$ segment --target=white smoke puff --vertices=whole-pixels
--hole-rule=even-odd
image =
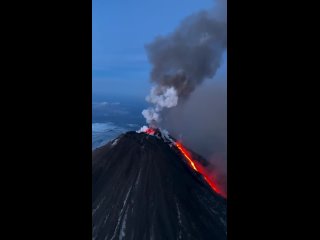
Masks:
[[[150,92],[150,93],[146,98],[147,101],[151,103],[155,104],[156,111],[161,111],[163,107],[170,108],[177,105],[178,101],[177,91],[176,91],[174,87],[164,88],[157,88],[153,87]]]
[[[144,132],[148,129],[148,127],[144,125],[144,126],[140,128],[140,129],[135,132],[139,133]]]
[[[163,107],[170,108],[176,106],[178,102],[178,99],[177,92],[174,87],[169,87],[171,88],[166,89],[164,93],[161,97],[161,102],[160,100],[159,105]]]
[[[160,116],[160,112],[161,112],[163,108],[170,108],[176,106],[178,103],[178,97],[177,92],[174,87],[160,87],[162,88],[157,87],[153,87],[150,92],[150,93],[146,98],[147,101],[154,104],[154,107],[146,109],[142,111],[142,115],[145,117],[146,121],[149,125],[151,123],[160,122],[161,121]]]
[[[152,123],[153,122],[158,122],[160,121],[160,117],[158,112],[153,108],[149,108],[144,110],[143,109],[142,114],[145,118],[148,124]]]
[[[170,138],[172,137],[169,136],[169,132],[165,129],[160,129],[160,132],[162,136],[162,139],[172,142],[174,142],[174,140]]]

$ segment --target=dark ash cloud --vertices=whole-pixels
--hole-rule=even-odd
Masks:
[[[211,12],[206,11],[202,11],[191,16],[187,17],[175,31],[167,36],[155,38],[155,41],[147,45],[146,48],[148,54],[149,60],[153,66],[151,74],[151,81],[159,87],[174,87],[178,93],[178,97],[183,99],[188,97],[192,91],[207,78],[212,78],[215,74],[220,65],[223,53],[227,45],[227,33],[226,22],[220,19],[216,19]]]
[[[207,169],[210,174],[226,193],[227,175],[227,94],[226,81],[222,82],[216,82],[213,80],[209,80],[211,84],[201,86],[195,90],[185,102],[174,108],[168,109],[163,113],[163,119],[161,126],[169,131],[174,136],[181,139],[184,144],[191,149],[206,158],[211,164]]]

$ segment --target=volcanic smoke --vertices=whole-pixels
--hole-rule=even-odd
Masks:
[[[192,15],[183,20],[176,30],[166,36],[159,36],[152,42],[146,45],[146,49],[149,60],[152,66],[150,77],[151,81],[154,85],[146,99],[152,106],[142,111],[142,113],[150,127],[155,128],[161,126],[172,130],[176,133],[186,136],[193,136],[193,129],[190,124],[202,126],[196,129],[215,129],[214,132],[198,132],[196,135],[208,137],[209,133],[211,134],[207,142],[196,139],[186,139],[189,143],[189,147],[195,147],[193,143],[196,141],[199,149],[204,149],[200,153],[206,156],[215,165],[205,170],[220,179],[222,185],[226,188],[226,158],[225,143],[226,135],[224,125],[221,121],[224,117],[216,115],[216,110],[211,114],[215,120],[205,119],[192,122],[197,116],[187,119],[184,113],[184,111],[197,103],[192,104],[189,102],[200,100],[192,96],[195,92],[204,93],[197,88],[207,79],[213,79],[222,62],[223,55],[226,51],[227,45],[227,35],[226,0],[214,0],[215,5],[214,9],[199,12]],[[198,108],[202,108],[212,99],[211,95],[208,99],[204,94],[194,111],[195,115]],[[223,105],[224,101],[219,100],[215,105],[219,104]],[[179,125],[178,129],[174,127],[174,122]],[[210,93],[215,95],[218,88]],[[222,162],[218,162],[219,156],[221,156]],[[209,122],[217,125],[211,126]],[[217,159],[216,154],[220,154]]]
[[[150,108],[143,110],[142,114],[145,117],[148,124],[158,124],[161,120],[160,114],[164,108],[171,108],[177,106],[179,102],[185,101],[194,90],[198,86],[206,79],[213,78],[221,62],[223,53],[227,45],[227,31],[225,18],[216,18],[213,12],[205,11],[201,11],[186,18],[175,31],[167,36],[159,36],[151,43],[146,46],[148,57],[152,65],[151,80],[155,85],[151,90],[149,95],[145,99],[154,105]]]

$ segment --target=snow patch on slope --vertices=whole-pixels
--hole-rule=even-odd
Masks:
[[[119,227],[120,222],[122,218],[124,208],[126,207],[128,198],[131,192],[132,187],[132,185],[126,195],[122,208],[121,208],[119,216],[116,227],[114,231],[113,235],[111,239],[112,240],[115,238],[117,231]]]

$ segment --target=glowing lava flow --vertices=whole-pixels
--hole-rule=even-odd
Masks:
[[[181,143],[173,141],[172,139],[169,139],[180,151],[188,161],[189,164],[192,169],[197,172],[201,174],[205,180],[214,191],[220,195],[226,198],[226,195],[218,189],[218,187],[214,183],[207,175],[205,170],[202,166],[202,165],[193,160],[190,153],[187,151]],[[142,131],[150,135],[154,135],[156,131],[156,130],[150,127],[143,127]]]
[[[190,153],[183,147],[181,143],[177,142],[175,142],[175,144],[176,146],[185,157],[188,161],[190,165],[195,171],[200,173],[204,178],[206,181],[214,191],[221,195],[223,195],[218,189],[216,185],[207,177],[205,172],[202,166],[198,164],[193,160],[192,159]]]
[[[155,131],[153,128],[149,128],[145,130],[146,133],[152,135],[156,132]]]

